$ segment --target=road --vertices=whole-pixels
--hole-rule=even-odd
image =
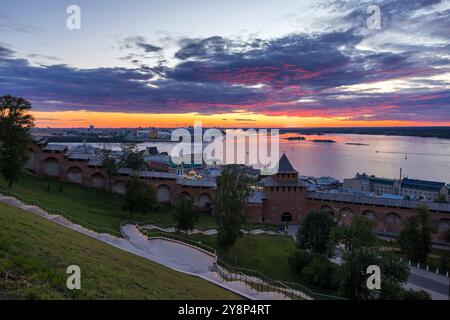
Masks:
[[[450,279],[446,277],[438,275],[413,267],[410,267],[410,275],[406,287],[411,289],[418,290],[422,290],[426,291],[431,295],[433,299],[440,300],[449,300],[450,284]]]

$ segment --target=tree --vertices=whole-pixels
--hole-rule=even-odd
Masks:
[[[345,252],[350,253],[363,247],[371,247],[375,245],[376,240],[376,236],[373,230],[374,222],[366,217],[362,216],[354,216],[352,220],[350,225],[339,226],[339,227],[332,229],[330,236],[330,246],[333,247],[337,246],[341,246]]]
[[[143,152],[139,150],[136,143],[124,143],[126,144],[122,144],[121,149],[122,149],[121,166],[124,167],[129,168],[134,171],[138,171],[144,169],[146,165],[143,155]]]
[[[332,290],[336,290],[339,285],[339,281],[337,276],[339,267],[334,263],[329,260],[326,255],[317,255],[311,262],[308,266],[304,267],[301,272],[301,279],[310,284],[318,287]]]
[[[420,240],[419,221],[417,216],[414,216],[407,219],[403,228],[397,240],[397,241],[400,246],[401,253],[405,255],[407,258],[413,262],[420,262],[422,259],[421,247]]]
[[[410,289],[408,290],[404,290],[404,293],[402,297],[403,300],[432,300],[430,294],[422,290],[418,291],[414,291]]]
[[[434,202],[439,203],[448,203],[448,201],[445,195],[440,193],[436,199],[435,198]]]
[[[407,264],[390,251],[381,251],[376,245],[376,236],[373,230],[373,222],[364,216],[355,216],[349,226],[342,226],[338,227],[332,231],[330,243],[333,246],[337,245],[341,247],[343,252],[342,257],[343,262],[339,270],[340,287],[343,295],[349,299],[378,299],[393,292],[392,288],[399,289],[407,279],[409,274],[409,270]],[[370,290],[367,286],[367,268],[372,265],[377,265],[381,271],[381,290]]]
[[[406,262],[401,260],[395,253],[388,251],[382,251],[378,248],[374,247],[362,247],[354,250],[351,254],[347,252],[343,254],[343,263],[340,268],[339,273],[339,278],[341,282],[341,286],[342,294],[347,298],[351,300],[384,299],[398,299],[397,295],[399,291],[403,290],[402,286],[409,276],[409,269]],[[372,265],[379,266],[381,273],[381,290],[373,290],[368,288],[367,283],[368,276],[367,268]]]
[[[445,241],[450,242],[450,229],[449,229],[445,231],[445,235],[444,238],[445,236]]]
[[[102,166],[106,171],[108,176],[109,184],[109,190],[111,193],[112,189],[112,177],[118,175],[119,167],[116,158],[113,157],[112,154],[111,150],[107,149],[103,149],[105,150],[102,150]]]
[[[175,218],[177,226],[176,226],[178,231],[182,230],[186,232],[190,230],[194,229],[195,225],[198,221],[199,216],[198,215],[198,211],[194,208],[191,200],[187,197],[180,197],[177,201],[175,208]]]
[[[128,180],[125,185],[125,201],[122,209],[129,212],[131,217],[136,212],[141,214],[145,214],[155,208],[156,204],[156,194],[155,190],[152,186],[147,184],[143,182],[136,176],[131,176]]]
[[[31,142],[31,138],[29,134],[29,130],[34,127],[34,118],[28,113],[32,108],[31,103],[24,99],[8,95],[0,97],[0,172],[8,183],[8,187],[11,188],[14,181],[18,180],[29,157],[28,148]]]
[[[311,264],[314,259],[314,258],[318,256],[318,254],[313,253],[305,251],[306,250],[297,250],[288,258],[288,262],[291,267],[300,274],[303,270],[303,269]]]
[[[299,247],[313,252],[322,254],[326,252],[327,250],[329,240],[330,232],[334,224],[330,217],[327,213],[323,212],[310,211],[304,218],[298,231],[297,236],[297,242]]]
[[[400,246],[401,251],[407,258],[413,262],[419,262],[423,263],[426,261],[427,257],[431,250],[431,238],[432,228],[430,227],[429,218],[430,214],[428,208],[419,205],[417,215],[410,217],[406,220],[405,225],[397,240]]]
[[[218,226],[218,235],[217,239],[219,248],[226,252],[234,245],[238,238],[242,236],[241,230],[245,222],[244,204],[251,193],[251,181],[244,171],[235,166],[227,166],[217,180],[218,185],[216,195],[216,204],[214,210]]]

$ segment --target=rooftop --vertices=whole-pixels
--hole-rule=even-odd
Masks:
[[[177,184],[185,186],[189,186],[206,187],[215,188],[217,185],[215,180],[209,179],[191,179],[177,178]]]
[[[154,171],[137,171],[136,173],[139,177],[144,178],[157,178],[172,179],[176,179],[177,175],[173,173]],[[119,172],[120,175],[131,175],[133,172],[133,170],[129,168],[120,168],[118,172]]]
[[[52,144],[47,144],[44,148],[43,150],[46,151],[65,152],[67,150],[67,146],[66,145]]]
[[[311,192],[308,194],[308,198],[312,199],[333,201],[345,203],[351,203],[382,206],[397,208],[405,208],[412,209],[416,208],[420,205],[424,205],[433,211],[446,212],[450,213],[450,204],[444,203],[427,202],[410,200],[391,199],[387,198],[370,196],[360,195],[343,194],[323,192]]]
[[[445,182],[438,182],[422,180],[418,180],[414,179],[404,178],[402,181],[402,187],[417,189],[424,190],[436,191],[439,192],[444,185],[445,187]]]
[[[382,178],[376,177],[369,177],[369,181],[372,183],[381,184],[389,185],[393,185],[395,181],[395,179]]]
[[[283,154],[279,161],[277,174],[278,173],[297,173],[297,172],[293,167],[291,163],[285,154]]]

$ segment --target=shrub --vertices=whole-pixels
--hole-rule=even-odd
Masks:
[[[291,267],[295,270],[300,274],[304,268],[310,265],[313,260],[317,255],[318,254],[311,253],[307,251],[298,249],[300,250],[296,250],[288,260]]]
[[[301,272],[301,278],[306,282],[310,284],[321,288],[334,290],[338,288],[339,284],[338,277],[338,266],[332,262],[328,260],[327,256],[316,256],[309,265],[303,268]]]

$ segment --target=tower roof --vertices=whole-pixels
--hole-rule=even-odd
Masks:
[[[277,173],[297,173],[297,172],[293,167],[291,163],[285,154],[283,154],[279,161],[278,169]]]

